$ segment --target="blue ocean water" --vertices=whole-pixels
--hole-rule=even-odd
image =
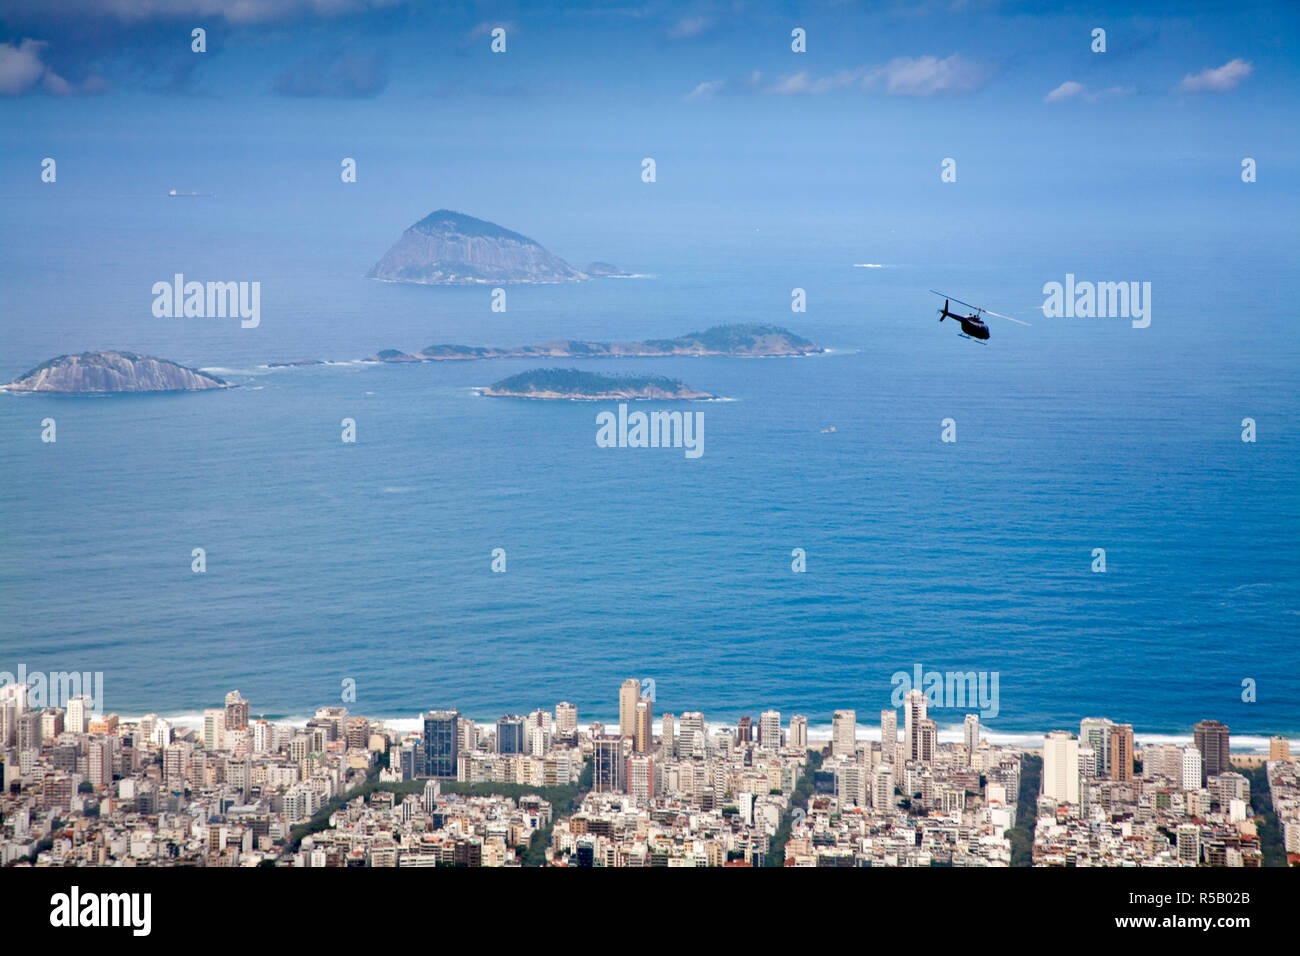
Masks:
[[[60,353],[119,346],[214,370],[242,387],[223,393],[102,397],[0,396],[0,669],[104,671],[106,708],[122,713],[192,713],[236,687],[265,714],[301,714],[337,700],[343,678],[356,680],[356,712],[392,718],[444,706],[484,719],[572,700],[583,719],[614,716],[623,678],[654,678],[658,709],[727,721],[771,706],[824,724],[835,707],[854,707],[865,722],[888,703],[896,670],[974,670],[1000,673],[999,732],[1036,732],[1101,713],[1151,733],[1186,733],[1199,718],[1220,718],[1238,735],[1300,734],[1298,348],[1284,290],[1297,288],[1294,256],[1220,229],[1190,236],[1155,222],[1144,235],[1059,235],[1047,218],[990,234],[893,241],[883,233],[782,228],[776,220],[719,217],[714,231],[628,230],[611,249],[561,222],[539,240],[576,264],[605,258],[648,277],[509,289],[507,313],[490,312],[488,290],[392,286],[360,277],[404,225],[356,210],[322,212],[254,197],[100,196],[66,191],[56,198],[11,195],[3,246],[3,380]],[[704,415],[704,456],[689,461],[679,449],[598,449],[594,405],[482,399],[472,389],[539,363],[511,361],[385,366],[353,362],[381,348],[671,336],[734,320],[781,323],[832,350],[803,360],[678,359],[586,362],[582,369],[665,373],[730,400],[690,406]],[[262,326],[244,331],[232,320],[153,318],[150,287],[179,271],[196,280],[262,280]],[[1044,319],[1040,286],[1071,271],[1083,279],[1152,281],[1153,322],[1144,330],[1119,319]],[[989,345],[968,342],[935,321],[932,286],[1030,321],[1030,329],[994,322]],[[267,361],[324,358],[344,364],[267,370]],[[807,313],[790,312],[791,288],[807,289]],[[357,420],[357,444],[339,441],[343,418]],[[58,442],[40,442],[43,418],[57,419]],[[190,572],[192,548],[206,549],[207,573]],[[807,573],[791,573],[791,549],[806,549]],[[1257,420],[1258,442],[1241,442],[1242,418]],[[1092,548],[1106,549],[1107,573],[1092,574]],[[505,548],[508,572],[491,573],[490,553]],[[956,420],[958,441],[940,442],[942,419]]]

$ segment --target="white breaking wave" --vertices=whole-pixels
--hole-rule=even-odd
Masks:
[[[980,735],[994,745],[1031,750],[1041,750],[1046,733],[1016,732],[997,732],[981,722]],[[421,716],[389,718],[353,713],[371,718],[373,723],[403,735],[423,732],[423,720]],[[1189,745],[1194,742],[1192,734],[1169,734],[1147,733],[1135,729],[1135,747],[1140,750],[1143,745]],[[1232,735],[1231,752],[1246,754],[1268,753],[1270,738],[1256,735]],[[204,716],[200,713],[157,714],[173,725],[202,730]],[[832,724],[808,724],[809,743],[829,743],[832,739]],[[960,743],[964,738],[964,726],[955,724],[939,728],[939,740],[943,743]],[[857,740],[880,742],[879,725],[858,724]],[[274,723],[300,728],[305,727],[310,716],[292,715],[269,720]],[[584,717],[579,713],[579,729],[584,730],[596,719],[609,728],[617,728],[618,718]],[[705,721],[710,736],[723,729],[734,730],[735,723]],[[481,731],[495,731],[495,721],[476,720]],[[137,723],[141,716],[120,716],[123,723]],[[656,734],[662,733],[662,721],[656,720],[652,726]],[[1300,749],[1300,739],[1290,739],[1292,751]],[[788,716],[783,714],[783,729],[788,731]],[[258,719],[258,714],[250,711],[250,719]]]

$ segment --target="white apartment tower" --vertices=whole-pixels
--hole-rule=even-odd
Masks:
[[[853,758],[856,752],[856,715],[854,710],[837,710],[833,712],[832,731],[833,755]]]
[[[893,768],[891,764],[881,764],[874,770],[872,784],[872,807],[878,811],[886,810],[894,806],[894,792],[895,786]]]
[[[964,721],[964,742],[967,752],[967,764],[971,762],[974,752],[978,749],[980,741],[980,731],[979,716],[975,714],[967,714]]]
[[[92,698],[88,695],[78,695],[68,700],[67,705],[65,724],[65,731],[81,735],[86,733],[92,709]]]
[[[807,718],[801,715],[793,715],[790,721],[788,741],[788,746],[792,749],[802,751],[806,750],[808,745],[807,726]]]
[[[906,694],[904,702],[905,714],[905,735],[909,759],[920,760],[919,735],[919,727],[920,721],[927,719],[927,700],[924,692],[919,689],[913,689]]]
[[[893,709],[881,710],[880,717],[881,739],[881,754],[883,762],[892,763],[896,756],[897,742],[897,711]]]
[[[1181,784],[1184,791],[1200,789],[1202,768],[1202,754],[1196,746],[1187,746],[1182,748]]]
[[[1046,735],[1044,743],[1043,793],[1060,803],[1079,804],[1079,758],[1078,754],[1079,742],[1069,731],[1053,731]]]
[[[779,711],[769,710],[760,713],[759,726],[760,742],[763,749],[774,751],[779,750],[781,745],[781,715]]]
[[[204,747],[210,751],[214,751],[224,749],[224,737],[226,712],[224,708],[206,708],[204,712]]]

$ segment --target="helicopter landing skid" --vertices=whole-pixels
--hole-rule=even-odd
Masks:
[[[963,332],[958,332],[959,336],[978,343],[984,345],[988,344],[987,340],[977,339]]]

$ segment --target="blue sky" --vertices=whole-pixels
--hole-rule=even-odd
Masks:
[[[905,228],[905,220],[960,229],[1060,223],[1096,233],[1156,221],[1177,234],[1191,221],[1230,217],[1243,201],[1239,162],[1249,156],[1259,164],[1249,228],[1285,230],[1296,212],[1297,3],[872,3],[427,4],[360,0],[50,0],[4,4],[0,19],[0,175],[26,186],[41,155],[61,158],[60,181],[74,189],[130,184],[200,190],[271,189],[309,199],[313,183],[333,185],[340,156],[354,156],[375,203],[413,220],[437,205],[450,205],[530,233],[539,221],[567,220],[575,230],[637,216],[664,229],[692,214],[705,226],[726,221]],[[654,193],[642,189],[639,161],[649,155],[659,164]],[[939,185],[940,162],[957,159],[958,184]],[[207,53],[190,52],[191,28],[207,30]],[[494,26],[506,29],[507,53],[489,50]],[[795,26],[807,31],[807,53],[790,50]],[[1092,53],[1092,30],[1106,29],[1106,53]]]

